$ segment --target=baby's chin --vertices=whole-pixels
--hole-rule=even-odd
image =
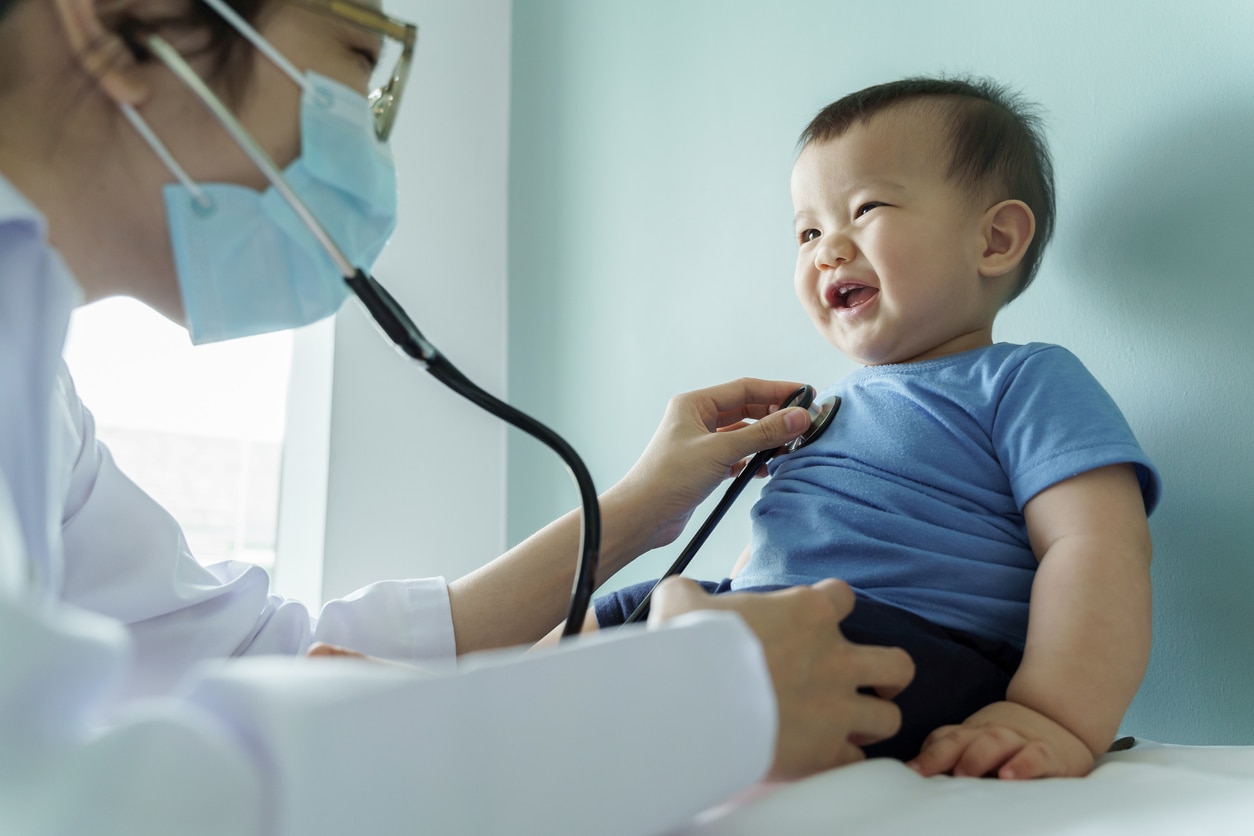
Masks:
[[[991,334],[983,331],[973,331],[946,339],[920,329],[911,330],[903,327],[883,328],[872,334],[870,329],[847,331],[833,328],[826,324],[818,329],[825,340],[852,361],[862,366],[879,366],[907,364],[936,359],[991,345]]]
[[[911,346],[879,347],[869,347],[842,345],[839,341],[829,338],[828,342],[839,350],[852,361],[862,366],[879,366],[896,365],[920,361],[931,358],[926,349]]]
[[[848,339],[845,334],[834,333],[826,328],[820,326],[819,331],[827,343],[839,351],[850,360],[862,366],[868,366],[887,365],[902,362],[908,357],[905,349],[892,350],[888,347],[868,345],[864,342]]]

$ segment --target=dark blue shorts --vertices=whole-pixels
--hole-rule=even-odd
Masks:
[[[857,601],[854,610],[840,625],[842,633],[852,642],[904,648],[913,659],[917,670],[913,682],[894,700],[902,711],[903,725],[896,737],[863,748],[868,757],[889,757],[905,761],[917,755],[926,737],[939,726],[962,723],[973,712],[991,703],[1004,700],[1008,685],[1021,660],[1022,652],[1008,644],[989,641],[941,627],[913,613],[856,592]],[[651,581],[630,586],[593,601],[599,627],[621,625],[655,584]],[[720,583],[700,582],[712,595],[730,592],[730,579]],[[737,591],[764,592],[785,587],[773,586]]]

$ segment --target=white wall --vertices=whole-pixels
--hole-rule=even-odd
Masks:
[[[304,497],[286,518],[287,545],[306,560],[319,548],[317,533],[326,532],[322,586],[305,594],[335,597],[379,578],[442,575],[452,579],[501,553],[504,545],[504,431],[500,424],[450,393],[387,344],[354,301],[349,303],[335,321],[332,387],[329,393],[310,383],[304,414],[291,417],[323,428],[288,451],[287,492]],[[375,275],[408,310],[424,333],[464,372],[489,391],[504,393],[506,338],[506,176],[509,102],[510,0],[388,0],[389,13],[419,24],[419,46],[392,140],[400,176],[400,220],[398,230],[376,266]],[[326,370],[317,345],[305,346],[298,361]],[[277,577],[281,586],[295,559],[283,550]],[[317,518],[324,507],[325,526]]]
[[[1060,211],[1056,237],[1035,285],[1000,318],[997,339],[1056,341],[1073,349],[1113,394],[1165,478],[1164,502],[1151,522],[1155,540],[1156,642],[1150,673],[1127,722],[1131,734],[1187,742],[1254,743],[1254,540],[1253,338],[1249,327],[1254,302],[1254,4],[1246,0],[1057,0],[1027,4],[973,0],[883,0],[879,2],[686,0],[527,0],[514,6],[510,207],[510,389],[516,402],[546,418],[584,453],[601,488],[620,476],[646,442],[670,394],[746,374],[830,383],[851,365],[818,337],[791,293],[794,256],[788,183],[797,134],[822,105],[860,87],[916,73],[965,72],[993,75],[1044,105],[1057,166]],[[516,540],[575,502],[574,490],[550,456],[510,436],[510,538]],[[748,538],[748,494],[707,545],[690,574],[721,578]],[[618,582],[653,576],[674,557],[678,547],[625,570]]]

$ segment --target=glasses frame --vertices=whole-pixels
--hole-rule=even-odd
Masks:
[[[418,26],[389,16],[380,10],[349,0],[292,0],[295,4],[340,20],[370,32],[398,42],[402,50],[391,77],[382,87],[370,92],[369,100],[375,124],[376,135],[382,142],[387,140],[394,126],[401,98],[407,83],[418,35]]]

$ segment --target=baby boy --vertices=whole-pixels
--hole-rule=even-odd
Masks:
[[[856,610],[840,627],[851,640],[904,647],[917,663],[916,681],[899,696],[904,728],[894,739],[867,748],[867,754],[900,757],[923,774],[994,775],[1007,778],[1086,774],[1109,745],[1144,674],[1151,642],[1148,514],[1157,502],[1160,479],[1115,404],[1073,354],[1055,345],[994,343],[991,331],[998,312],[1031,283],[1054,225],[1053,169],[1035,117],[1013,95],[987,81],[917,78],[867,88],[823,108],[804,133],[791,178],[798,257],[793,284],[803,306],[827,342],[864,366],[821,394],[838,394],[843,403],[830,428],[813,444],[771,462],[771,478],[753,509],[753,540],[729,579],[711,589],[762,590],[841,577],[859,593]],[[622,620],[652,585],[643,584],[597,600],[594,613],[601,628]]]

